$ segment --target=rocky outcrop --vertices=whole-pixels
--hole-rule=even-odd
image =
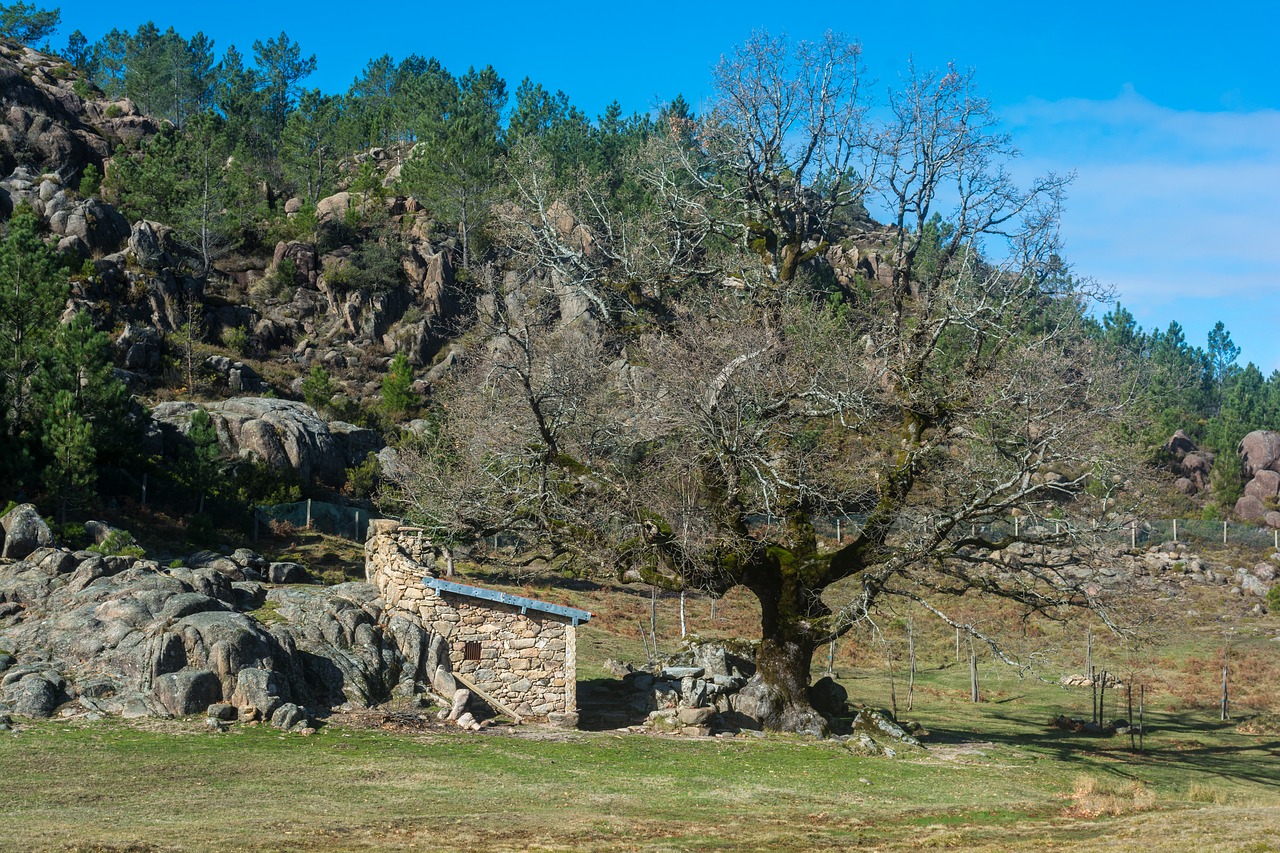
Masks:
[[[1273,527],[1280,527],[1280,514],[1276,513],[1277,499],[1280,494],[1280,433],[1264,430],[1259,430],[1248,433],[1238,446],[1244,476],[1246,483],[1243,494],[1234,507],[1235,515],[1243,520],[1258,523],[1265,523]]]
[[[1199,450],[1196,443],[1180,428],[1165,442],[1164,451],[1172,460],[1170,467],[1176,478],[1174,485],[1182,493],[1192,495],[1202,492],[1208,487],[1209,479],[1215,456],[1212,452]]]
[[[317,480],[331,486],[341,485],[345,477],[345,456],[343,448],[326,423],[313,408],[303,403],[270,398],[238,397],[215,403],[166,402],[152,409],[151,417],[156,426],[154,440],[166,455],[176,457],[180,452],[179,443],[190,430],[191,417],[198,408],[203,408],[210,415],[222,446],[229,454],[257,458],[278,469],[292,469],[305,481]]]
[[[16,168],[27,167],[33,174],[55,176],[59,182],[74,187],[86,166],[92,164],[100,170],[118,146],[135,148],[160,129],[155,121],[140,114],[129,100],[107,101],[96,88],[78,82],[78,76],[66,61],[28,48],[6,48],[0,51],[0,154],[0,176],[10,175]]]
[[[237,583],[224,567],[163,567],[152,561],[41,547],[23,561],[0,567],[0,647],[6,650],[0,712],[45,718],[70,701],[70,714],[175,715],[198,713],[217,703],[235,704],[240,717],[270,719],[286,703],[298,706],[296,725],[312,713],[342,703],[366,705],[387,699],[393,691],[414,692],[426,638],[381,609],[376,588],[364,583],[330,587],[280,587],[255,596],[256,584]],[[245,607],[265,605],[273,613],[270,625],[260,622]],[[248,570],[253,554],[238,554],[244,564],[231,559],[230,566]]]
[[[49,527],[33,504],[22,504],[13,508],[0,519],[0,525],[3,529],[3,550],[0,557],[8,559],[23,559],[38,549],[52,544],[53,538]]]
[[[0,181],[0,188],[11,205],[26,204],[47,221],[51,232],[64,239],[59,244],[62,251],[74,251],[87,258],[90,253],[102,254],[116,252],[130,236],[130,228],[124,217],[113,206],[94,198],[79,198],[66,186],[58,175],[45,173],[30,165],[21,165]]]
[[[1265,430],[1257,430],[1247,434],[1241,441],[1238,447],[1238,452],[1241,457],[1245,479],[1250,480],[1260,471],[1267,470],[1280,471],[1280,432]]]

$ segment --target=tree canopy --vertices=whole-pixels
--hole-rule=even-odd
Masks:
[[[867,125],[856,92],[858,47],[835,36],[795,47],[761,34],[721,66],[722,103],[692,133],[674,124],[630,164],[653,203],[642,215],[624,209],[597,183],[558,184],[552,159],[526,148],[515,204],[504,213],[523,273],[542,288],[494,279],[480,305],[484,346],[441,403],[438,428],[396,473],[399,500],[414,518],[447,539],[479,539],[501,530],[524,538],[527,558],[584,563],[667,588],[750,589],[763,613],[757,677],[744,693],[769,727],[818,732],[826,726],[806,698],[815,647],[878,615],[889,600],[913,601],[960,625],[948,603],[975,591],[1054,617],[1073,606],[1107,611],[1060,549],[1087,544],[1108,525],[1105,499],[1127,475],[1125,386],[1085,319],[1087,291],[1059,274],[1055,224],[1064,180],[1050,175],[1018,190],[1002,168],[1013,152],[964,74],[909,74],[884,125]],[[832,282],[816,259],[841,236],[829,218],[873,193],[895,213],[881,239],[888,262],[874,281]],[[643,269],[671,283],[650,302],[610,302],[604,294]],[[993,556],[1018,541],[1029,548],[1016,571],[997,564]],[[818,532],[836,516],[849,521],[839,542]],[[1026,519],[1016,534],[999,524],[1013,512]],[[999,637],[968,625],[1000,650]],[[796,127],[813,131],[793,149]]]

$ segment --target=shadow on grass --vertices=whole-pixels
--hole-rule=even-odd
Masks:
[[[1280,789],[1280,763],[1270,759],[1280,750],[1280,741],[1274,738],[1254,739],[1234,733],[1238,721],[1205,720],[1190,713],[1148,714],[1143,752],[1132,751],[1128,735],[1104,735],[1069,732],[1049,726],[1047,720],[989,711],[974,728],[965,729],[931,725],[926,746],[986,742],[1017,748],[1042,758],[1049,758],[1067,765],[1134,779],[1146,779],[1154,769],[1166,772],[1170,778],[1186,777],[1188,782],[1197,774]],[[1241,739],[1234,743],[1223,743],[1224,738]]]

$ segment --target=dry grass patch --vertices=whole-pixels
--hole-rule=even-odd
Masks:
[[[1116,816],[1146,811],[1156,807],[1154,794],[1138,781],[1103,778],[1090,774],[1082,774],[1076,778],[1073,789],[1069,795],[1071,803],[1063,812],[1069,817],[1090,818],[1104,816]]]

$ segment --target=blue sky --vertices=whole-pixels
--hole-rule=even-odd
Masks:
[[[978,85],[992,100],[1023,154],[1013,173],[1027,177],[1043,171],[1076,172],[1062,228],[1066,256],[1079,274],[1109,284],[1146,329],[1180,321],[1190,341],[1201,346],[1215,321],[1224,320],[1244,354],[1267,372],[1280,368],[1280,335],[1273,331],[1280,302],[1280,74],[1275,63],[1280,0],[1257,0],[1212,6],[1179,2],[1080,2],[1036,8],[1027,2],[874,4],[708,3],[580,3],[442,3],[387,0],[365,6],[324,2],[222,2],[215,6],[138,0],[118,5],[80,0],[61,3],[64,24],[53,45],[78,27],[93,41],[113,27],[132,30],[148,19],[188,36],[202,29],[221,51],[233,43],[248,55],[253,42],[287,31],[320,65],[308,85],[343,92],[369,59],[384,53],[436,56],[453,72],[491,63],[513,88],[526,75],[552,90],[561,89],[593,117],[616,97],[626,112],[644,111],[681,93],[695,106],[708,90],[711,65],[755,28],[811,39],[831,28],[861,41],[870,74],[883,92],[912,59],[923,68],[951,62],[976,69]]]

